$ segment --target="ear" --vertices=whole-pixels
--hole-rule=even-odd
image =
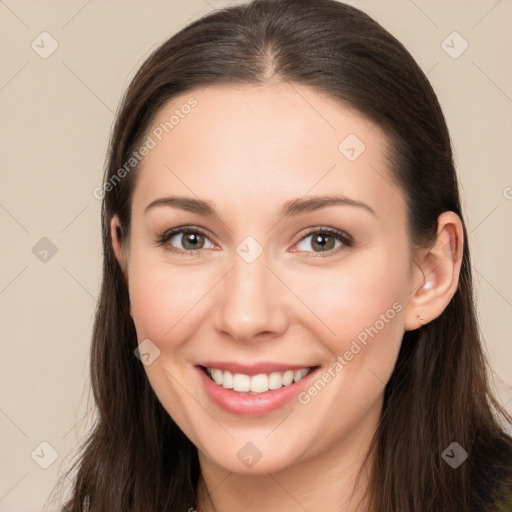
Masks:
[[[462,223],[458,215],[450,211],[441,214],[438,219],[436,239],[431,247],[420,255],[420,263],[413,274],[413,283],[420,283],[414,285],[409,300],[405,309],[405,330],[414,330],[438,317],[445,309],[456,292],[458,285],[463,252],[464,234]]]
[[[127,279],[127,266],[126,249],[124,246],[123,233],[123,229],[118,216],[115,214],[111,219],[110,223],[110,227],[111,241],[114,253],[117,260],[126,279]]]

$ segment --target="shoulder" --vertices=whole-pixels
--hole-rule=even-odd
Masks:
[[[477,501],[481,503],[485,503],[485,512],[512,512],[512,438],[505,434],[497,437],[488,439],[476,451],[472,466],[473,474],[474,492],[478,497]]]
[[[510,475],[508,479],[503,481],[501,485],[497,490],[494,495],[493,500],[489,509],[489,512],[512,512],[512,475]]]

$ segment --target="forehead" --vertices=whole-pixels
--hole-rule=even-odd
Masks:
[[[375,123],[331,97],[299,84],[277,83],[273,84],[244,86],[216,85],[190,91],[172,99],[158,112],[146,134],[153,146],[139,167],[134,205],[147,203],[166,192],[198,196],[216,203],[242,208],[280,205],[288,199],[313,194],[340,193],[367,202],[383,210],[404,206],[400,192],[393,183],[385,153],[388,149],[385,135]]]

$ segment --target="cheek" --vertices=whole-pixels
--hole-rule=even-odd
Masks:
[[[167,345],[179,337],[170,335],[174,331],[183,333],[201,310],[200,304],[207,290],[213,287],[215,280],[211,267],[209,270],[196,268],[192,270],[174,265],[169,265],[151,258],[146,258],[142,255],[133,257],[130,265],[129,284],[130,299],[133,312],[133,317],[139,340],[147,338],[154,340],[158,345],[165,339]]]
[[[194,431],[194,422],[189,418],[198,417],[201,413],[200,407],[194,409],[196,402],[189,398],[197,392],[192,386],[187,385],[185,392],[183,385],[189,381],[188,354],[190,342],[199,325],[207,318],[207,302],[206,291],[212,288],[218,277],[211,268],[207,271],[197,268],[178,267],[164,262],[150,254],[141,252],[131,256],[129,273],[129,290],[133,318],[139,343],[148,339],[158,347],[159,353],[152,363],[144,367],[151,386],[162,404],[176,422],[190,432]]]
[[[325,369],[319,377],[322,381],[306,391],[302,397],[303,403],[314,403],[316,408],[332,420],[327,435],[334,438],[339,435],[338,426],[349,430],[377,403],[394,368],[404,333],[403,313],[408,287],[407,275],[404,271],[408,264],[406,250],[401,260],[394,256],[392,251],[385,253],[381,251],[377,254],[367,254],[368,258],[329,272],[318,271],[307,280],[295,278],[297,294],[304,298],[315,315],[308,315],[309,320],[304,320],[303,325],[307,331],[313,332],[330,354]],[[342,408],[332,407],[340,403],[344,404]]]
[[[298,273],[293,277],[294,289],[299,297],[303,298],[313,315],[309,315],[311,328],[316,324],[316,331],[327,333],[322,338],[333,353],[339,354],[348,349],[352,340],[359,339],[364,342],[370,330],[374,337],[382,332],[383,337],[400,338],[403,331],[402,312],[406,295],[407,277],[403,271],[407,263],[406,258],[399,262],[395,256],[386,256],[381,253],[376,257],[371,255],[355,264],[328,270],[316,269],[305,278]]]
[[[305,298],[308,305],[315,314],[302,321],[305,331],[313,332],[330,354],[317,380],[299,397],[299,401],[322,418],[322,436],[328,440],[338,439],[342,432],[350,431],[363,422],[365,416],[374,410],[393,371],[403,336],[403,312],[407,286],[407,279],[403,271],[407,262],[381,256],[373,259],[371,264],[359,265],[328,273],[316,272],[316,278],[306,284],[303,280],[296,279],[297,294]]]

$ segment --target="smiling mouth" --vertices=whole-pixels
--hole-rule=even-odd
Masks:
[[[267,373],[262,373],[255,375],[249,375],[241,373],[233,373],[229,371],[216,368],[200,366],[201,370],[214,382],[218,385],[230,390],[251,395],[255,395],[289,386],[300,381],[318,367],[311,367],[294,370],[278,371]]]

